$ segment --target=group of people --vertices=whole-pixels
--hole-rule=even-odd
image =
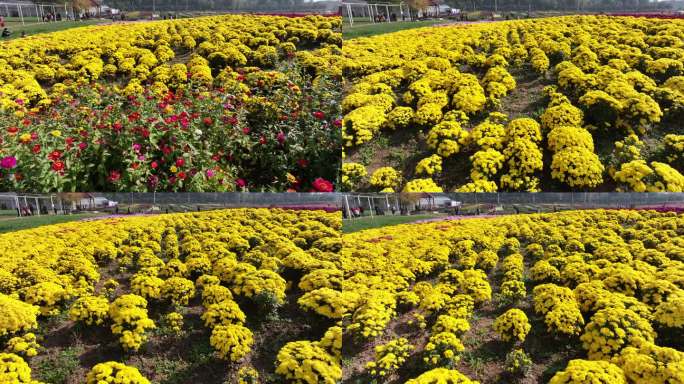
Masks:
[[[61,13],[48,12],[42,16],[42,20],[43,22],[47,22],[62,21],[62,17]]]
[[[358,205],[360,206],[351,207],[347,213],[347,210],[343,210],[343,217],[347,220],[349,213],[352,218],[356,218],[364,216],[365,209],[362,205]],[[386,214],[384,209],[379,205],[374,205],[375,216],[382,216]],[[395,215],[397,212],[397,207],[393,205],[388,205],[387,210],[391,212],[392,215]]]
[[[11,34],[11,32],[6,26],[4,17],[0,15],[0,29],[2,29],[2,31],[0,35],[0,37],[5,38],[10,36]]]

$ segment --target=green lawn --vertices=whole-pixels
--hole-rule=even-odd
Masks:
[[[422,214],[424,215],[402,216],[382,216],[366,217],[349,220],[344,220],[343,227],[343,233],[350,233],[362,230],[381,227],[414,222],[420,220],[444,217],[446,214]]]
[[[0,42],[20,38],[22,31],[26,32],[27,36],[70,29],[80,27],[105,23],[110,22],[106,20],[89,20],[85,21],[67,21],[47,23],[28,23],[24,26],[19,22],[9,22],[7,26],[12,32],[12,35],[8,38],[0,38]]]
[[[349,26],[348,22],[343,25],[343,38],[348,39],[370,36],[394,32],[402,30],[411,29],[430,26],[438,24],[448,23],[448,20],[426,20],[424,21],[415,21],[380,23],[373,24],[369,23],[356,24],[352,27]]]
[[[36,216],[6,219],[0,220],[0,233],[12,232],[19,230],[28,229],[45,225],[62,223],[100,216],[104,214],[98,213],[84,213],[84,214],[40,216]]]

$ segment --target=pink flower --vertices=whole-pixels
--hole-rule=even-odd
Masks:
[[[212,178],[215,174],[213,170],[209,169],[206,171],[206,175],[208,179]]]
[[[78,146],[81,151],[85,150],[88,146],[89,145],[85,142],[80,142]]]
[[[119,171],[113,170],[112,170],[109,175],[108,177],[108,181],[112,183],[115,183],[120,180],[121,176],[121,174]]]
[[[242,188],[246,186],[246,181],[243,179],[240,178],[236,180],[236,185],[240,188]]]
[[[16,167],[17,163],[17,159],[13,156],[7,156],[1,159],[0,162],[0,167],[4,168],[5,169],[11,169]]]
[[[187,128],[189,125],[189,121],[187,117],[183,117],[180,119],[180,123],[182,127],[183,128]]]
[[[132,146],[133,150],[137,153],[141,150],[141,145],[137,143],[134,143]]]
[[[285,142],[286,138],[285,134],[281,131],[277,134],[277,139],[278,143],[282,145]]]

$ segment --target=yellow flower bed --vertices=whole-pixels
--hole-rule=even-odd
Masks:
[[[266,309],[282,317],[277,308],[286,304],[329,332],[318,341],[301,340],[288,344],[274,360],[283,379],[299,377],[299,370],[294,366],[311,367],[331,384],[341,377],[341,328],[335,326],[335,314],[330,321],[314,313],[326,313],[326,302],[303,299],[306,294],[326,289],[342,294],[342,263],[339,257],[341,214],[307,210],[295,211],[276,209],[232,209],[194,213],[116,218],[52,225],[0,235],[0,279],[2,286],[0,296],[0,335],[4,341],[0,349],[0,381],[34,383],[29,366],[23,359],[42,358],[44,344],[54,348],[53,329],[64,330],[73,325],[118,340],[119,347],[106,355],[121,353],[113,359],[121,362],[94,361],[95,365],[82,381],[90,383],[149,383],[140,372],[149,372],[142,362],[162,349],[169,349],[177,338],[187,333],[194,338],[206,337],[205,343],[214,347],[216,357],[232,362],[250,362],[253,349],[271,341],[261,333],[274,323],[263,323]],[[274,374],[275,364],[256,373],[237,375],[242,363],[226,369],[227,380]],[[383,309],[394,297],[390,295],[383,301],[367,304],[367,315],[358,317],[371,331],[375,308]],[[325,276],[337,277],[337,283]],[[296,291],[298,282],[303,292]]]
[[[235,15],[225,15],[187,19],[105,26],[93,26],[34,36],[0,45],[0,109],[14,107],[16,101],[50,103],[50,98],[71,90],[77,91],[79,87],[92,81],[116,84],[124,94],[136,94],[142,90],[141,82],[150,82],[164,89],[183,87],[191,77],[196,82],[213,82],[212,70],[217,73],[226,68],[230,71],[246,67],[273,68],[278,61],[289,56],[297,56],[303,65],[322,72],[331,49],[341,44],[340,19],[317,16],[293,17]],[[241,87],[233,75],[221,80],[226,87]],[[306,52],[302,47],[323,46],[323,52]]]
[[[426,159],[416,164],[416,173],[428,176],[443,190],[480,191],[596,190],[617,181],[621,190],[684,191],[680,178],[684,169],[681,135],[670,134],[684,116],[684,47],[681,43],[682,20],[587,15],[555,17],[489,23],[418,28],[344,41],[341,58],[334,65],[352,86],[343,104],[344,122],[343,132],[348,162],[368,161],[365,144],[377,139],[382,143],[397,130],[407,130],[406,141],[392,147],[419,153]],[[619,141],[631,134],[640,139],[654,138],[665,144],[665,153],[647,153],[646,163],[657,162],[648,174],[632,165],[610,180],[629,161],[619,156]],[[538,94],[519,93],[517,77],[521,71],[530,71],[549,85]],[[526,110],[518,111],[516,103],[520,98],[541,103],[546,107],[535,121]],[[433,156],[450,160],[435,173]],[[471,172],[471,180],[451,179],[446,175]],[[411,170],[409,166],[402,177],[404,183],[412,183]],[[506,111],[516,118],[506,124],[508,117],[499,111]],[[551,156],[543,156],[544,147],[552,151]],[[610,148],[594,148],[595,142]],[[605,137],[619,137],[608,142]],[[452,171],[448,167],[466,168]],[[405,190],[400,184],[394,190]],[[413,184],[409,190],[419,190]]]
[[[557,213],[506,216],[390,226],[344,234],[342,252],[344,279],[334,281],[350,299],[345,303],[338,303],[346,332],[356,340],[400,343],[403,336],[413,347],[407,360],[419,362],[420,371],[412,371],[415,383],[450,382],[469,382],[451,369],[469,363],[458,360],[461,355],[473,353],[472,344],[481,339],[484,323],[512,347],[524,342],[527,355],[511,356],[509,360],[519,359],[520,370],[540,362],[532,345],[544,344],[544,350],[574,348],[571,353],[580,358],[555,375],[552,382],[571,383],[587,380],[608,383],[675,382],[683,373],[684,353],[670,346],[684,331],[684,277],[682,234],[676,229],[684,224],[684,218],[674,213],[630,210],[586,210]],[[402,364],[405,349],[389,357],[375,356],[386,362],[387,372]],[[504,294],[504,287],[523,290],[512,300]],[[377,372],[383,372],[377,362],[370,365]],[[492,311],[499,304],[508,310]],[[353,360],[370,352],[348,357]],[[503,357],[496,364],[504,367]],[[402,380],[410,379],[402,372]]]

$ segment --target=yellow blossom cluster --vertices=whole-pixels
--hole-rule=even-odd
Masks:
[[[86,376],[86,384],[100,384],[104,383],[119,384],[150,384],[150,381],[145,378],[139,371],[138,369],[118,362],[111,361],[109,362],[101,363],[96,365],[90,370]]]
[[[375,360],[367,363],[366,366],[372,376],[385,377],[401,367],[407,360],[413,347],[406,338],[399,338],[375,347]]]

